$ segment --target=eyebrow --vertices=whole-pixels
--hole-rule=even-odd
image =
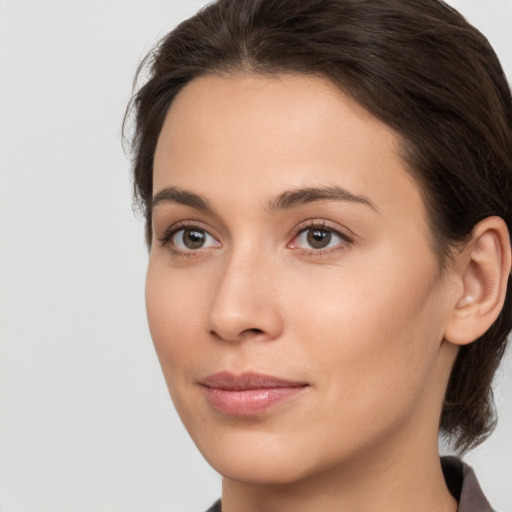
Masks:
[[[291,209],[307,204],[319,201],[343,201],[365,205],[378,212],[378,210],[374,203],[367,198],[363,196],[355,194],[339,186],[323,186],[321,187],[315,187],[299,188],[285,191],[269,201],[267,207],[269,212]],[[159,205],[165,203],[171,203],[178,204],[209,212],[214,212],[207,200],[200,195],[177,187],[168,187],[161,190],[152,198],[151,209],[153,210]]]
[[[153,210],[159,205],[165,203],[173,203],[191,207],[200,210],[211,212],[212,210],[207,200],[197,194],[175,187],[169,187],[159,191],[152,199],[151,208]]]
[[[323,186],[321,187],[314,187],[302,188],[286,191],[280,194],[268,203],[268,208],[270,212],[281,210],[294,208],[299,206],[318,201],[343,201],[361,204],[365,205],[378,212],[378,210],[374,203],[364,196],[355,194],[339,186]]]

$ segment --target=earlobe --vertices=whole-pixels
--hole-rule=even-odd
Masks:
[[[488,217],[480,222],[474,227],[470,241],[460,254],[455,256],[458,273],[462,286],[454,299],[454,305],[445,330],[445,340],[456,345],[466,345],[483,335],[491,326],[497,318],[503,306],[506,294],[507,283],[511,270],[511,250],[509,233],[505,222],[500,217]]]

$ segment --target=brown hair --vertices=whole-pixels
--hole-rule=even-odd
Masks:
[[[217,0],[169,33],[140,66],[150,73],[147,82],[134,96],[131,106],[135,114],[135,131],[132,139],[135,198],[145,214],[147,242],[151,244],[151,209],[153,155],[166,114],[176,94],[194,78],[209,73],[273,73],[287,72],[319,75],[327,78],[401,136],[404,160],[422,189],[428,211],[435,249],[441,263],[446,262],[452,247],[467,241],[475,224],[487,216],[496,215],[502,217],[512,232],[512,101],[509,87],[496,55],[487,40],[458,13],[440,0]],[[512,288],[510,275],[505,305],[498,319],[480,339],[461,348],[450,378],[440,422],[441,431],[451,439],[458,450],[463,451],[481,442],[493,430],[495,418],[491,384],[512,327]]]

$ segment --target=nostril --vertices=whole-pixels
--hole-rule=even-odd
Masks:
[[[247,329],[242,331],[239,335],[234,337],[233,339],[237,338],[238,340],[242,339],[247,336],[254,335],[259,335],[264,333],[265,332],[261,329],[255,328],[250,328],[252,329]],[[210,335],[222,339],[225,338],[222,336],[214,330],[210,330]]]
[[[263,330],[256,328],[251,328],[251,329],[244,330],[242,334],[248,333],[251,334],[262,334],[263,332]]]

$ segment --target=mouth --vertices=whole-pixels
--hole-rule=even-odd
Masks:
[[[226,372],[221,372],[208,376],[200,382],[211,406],[223,414],[239,416],[251,416],[260,414],[279,404],[290,400],[300,394],[308,387],[308,383],[287,380],[274,376],[249,372],[237,375]]]

